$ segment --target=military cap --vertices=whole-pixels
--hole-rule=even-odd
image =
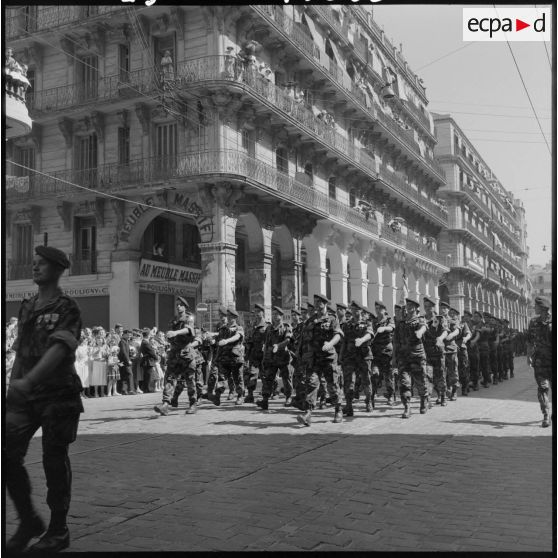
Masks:
[[[402,306],[397,304],[395,304],[394,307],[394,309],[402,309]]]
[[[178,302],[180,303],[186,307],[186,309],[188,309],[190,308],[189,304],[186,300],[186,299],[180,296],[178,296],[177,299],[177,304]]]
[[[345,311],[348,307],[347,305],[342,302],[337,302],[336,304],[336,308],[339,309],[345,309]]]
[[[233,308],[229,308],[227,311],[227,314],[236,318],[240,317],[239,316],[238,312]]]
[[[543,308],[549,309],[551,308],[551,304],[550,300],[546,297],[542,296],[539,296],[535,298],[535,304],[540,306]]]
[[[70,268],[70,263],[65,253],[56,248],[41,245],[34,248],[37,255],[42,256],[46,260],[52,263],[65,269]]]
[[[383,302],[379,301],[375,301],[375,306],[378,306],[380,308],[387,309],[386,305]]]
[[[405,303],[409,302],[413,304],[418,307],[420,307],[420,303],[417,301],[411,298],[405,298]]]
[[[227,315],[228,311],[226,310],[228,309],[223,306],[220,306],[218,310],[219,314],[223,315]]]
[[[292,309],[291,312],[291,314],[295,314],[299,316],[301,316],[301,312],[300,311],[296,309]]]
[[[308,304],[303,302],[303,304],[302,302],[300,308],[301,312],[302,310],[306,310],[307,312],[308,308]]]
[[[315,308],[314,304],[310,303],[312,302],[307,302],[307,308],[308,310],[313,309]]]
[[[452,307],[450,307],[450,311],[456,313],[458,315],[460,315],[460,311]]]
[[[502,319],[501,322],[505,324],[509,324],[509,320],[507,319]]]
[[[446,307],[449,309],[451,309],[450,305],[447,302],[441,301],[439,306],[441,307],[439,308]]]
[[[327,305],[331,304],[330,303],[329,299],[324,295],[320,294],[314,294],[314,299],[317,299],[322,301]]]
[[[141,331],[143,335],[147,333],[148,335],[151,331],[151,329],[147,327],[143,327]]]
[[[327,311],[328,314],[334,316],[336,315],[336,313],[334,309],[328,306]]]
[[[492,318],[492,315],[488,312],[484,311],[486,312],[483,312],[482,314],[485,319],[488,318]]]
[[[351,301],[351,306],[354,306],[364,312],[369,312],[369,310],[362,304],[354,300]]]
[[[273,306],[272,310],[276,312],[282,316],[284,315],[284,313],[283,309],[278,306]]]
[[[133,332],[129,329],[124,329],[123,332],[123,334],[128,334]]]
[[[260,311],[265,312],[265,310],[264,306],[258,303],[257,303],[255,304],[254,305],[254,310],[262,310]]]
[[[436,306],[436,303],[430,298],[426,296],[424,297],[423,298],[423,303],[425,303],[427,302],[433,305],[434,306]]]
[[[473,315],[477,315],[482,318],[483,318],[483,313],[481,311],[475,310],[473,313]]]
[[[116,323],[114,327],[116,328],[114,329],[121,327],[123,327],[123,325],[119,323]]]
[[[472,316],[472,313],[468,310],[464,310],[463,315],[466,316]]]

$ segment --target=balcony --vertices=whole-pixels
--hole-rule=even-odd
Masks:
[[[479,229],[469,222],[466,222],[466,229],[474,236],[481,241],[491,249],[493,249],[493,240],[487,235]]]
[[[76,83],[35,92],[29,95],[30,108],[34,117],[39,117],[43,113],[48,113],[59,110],[86,105],[97,105],[98,103],[138,97],[151,93],[157,86],[157,78],[151,69],[141,69],[122,74],[101,78],[94,84],[86,87],[82,84]]]
[[[438,181],[445,183],[445,174],[440,165],[432,159],[426,158],[421,154],[419,148],[414,139],[407,134],[403,134],[404,130],[397,125],[387,116],[371,107],[367,107],[363,101],[364,97],[355,97],[352,92],[360,89],[345,72],[337,71],[331,72],[329,58],[322,53],[309,36],[289,18],[285,14],[280,6],[270,5],[252,5],[251,7],[263,18],[271,24],[283,36],[298,47],[312,64],[317,69],[336,85],[341,94],[350,98],[359,108],[363,112],[374,120],[378,120],[397,142],[406,148],[418,158],[411,159],[416,163],[422,164],[428,172],[434,173]]]
[[[7,280],[32,280],[32,271],[33,263],[22,263],[17,260],[9,260],[8,263],[7,276]]]
[[[93,252],[89,250],[83,250],[77,254],[70,254],[69,256],[70,262],[69,275],[86,275],[98,273],[97,264],[97,252]]]
[[[446,256],[437,251],[433,250],[429,246],[406,235],[401,232],[395,232],[388,225],[383,225],[380,234],[380,239],[388,241],[398,246],[414,253],[419,254],[440,264],[446,266]]]
[[[347,138],[315,116],[311,110],[303,104],[295,102],[292,95],[287,89],[277,86],[262,76],[259,72],[246,69],[243,63],[232,57],[222,56],[212,56],[186,61],[178,64],[175,85],[179,87],[210,81],[218,82],[224,80],[235,83],[244,88],[261,102],[269,105],[270,109],[286,114],[292,118],[291,122],[304,130],[368,175],[377,178],[376,161],[363,149],[357,147]],[[434,215],[445,226],[447,218],[447,212],[434,202],[418,194],[410,185],[399,179],[396,184],[392,183],[398,178],[389,171],[380,176],[391,189],[397,192],[429,216]]]
[[[501,286],[501,279],[498,273],[494,270],[489,268],[486,275],[487,280],[491,282],[497,286]]]
[[[502,280],[503,287],[513,294],[517,296],[522,296],[522,289],[514,284],[510,281],[505,279]]]

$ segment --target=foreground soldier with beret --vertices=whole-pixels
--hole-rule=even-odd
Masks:
[[[42,428],[43,463],[47,484],[47,501],[51,514],[48,531],[30,550],[37,553],[56,552],[69,547],[70,538],[66,520],[70,504],[72,475],[68,452],[69,446],[76,438],[80,413],[84,412],[80,395],[82,385],[74,367],[75,353],[80,337],[82,323],[79,307],[73,299],[63,294],[58,284],[62,274],[70,265],[65,254],[56,248],[39,246],[33,261],[33,281],[39,286],[38,295],[23,301],[19,312],[18,335],[13,347],[16,355],[6,399],[6,472],[7,488],[18,513],[20,524],[16,532],[5,545],[8,552],[22,552],[33,537],[41,535],[45,528],[32,503],[29,476],[23,464],[31,438],[38,429]]]

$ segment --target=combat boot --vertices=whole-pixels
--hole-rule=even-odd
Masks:
[[[512,369],[510,372],[510,378],[514,378],[514,372]]]
[[[186,409],[185,414],[192,415],[192,414],[196,414],[197,410],[197,402],[195,401],[191,402],[190,401],[190,405],[188,409]]]
[[[492,380],[493,385],[498,385],[498,379],[496,375],[493,375],[493,382]]]
[[[255,402],[253,392],[254,391],[250,390],[249,389],[248,394],[244,399],[244,402],[247,403],[253,403]]]
[[[244,398],[240,393],[239,395],[238,393],[237,398],[235,402],[235,405],[238,406],[242,405],[244,402]]]
[[[305,413],[297,415],[297,421],[301,424],[309,427],[311,424],[311,410],[307,410]]]
[[[69,547],[70,541],[70,534],[67,526],[62,527],[55,529],[49,526],[49,528],[40,540],[29,548],[29,553],[37,554],[41,553],[41,554],[58,552]]]
[[[354,410],[352,405],[352,401],[348,401],[346,407],[345,405],[342,409],[342,414],[345,416],[350,417],[354,416]]]
[[[45,531],[46,527],[43,521],[38,515],[35,514],[30,517],[22,521],[15,533],[6,543],[6,551],[10,553],[21,553],[25,548],[31,539],[39,536]]]
[[[228,396],[227,397],[227,401],[228,401],[232,400],[234,396],[233,392],[229,392]]]
[[[544,413],[543,418],[542,425],[540,425],[544,428],[549,427],[550,425],[550,420],[549,413]]]
[[[319,403],[318,407],[320,410],[324,408],[326,400],[325,396],[323,397],[321,397]]]
[[[256,404],[262,411],[267,411],[269,407],[268,400],[267,396],[262,399],[257,401]]]
[[[221,391],[216,391],[215,393],[210,395],[208,393],[208,399],[216,406],[220,406],[221,404]]]
[[[339,423],[343,422],[343,413],[341,409],[341,405],[337,404],[335,408],[335,412],[333,422],[335,423]]]
[[[173,396],[171,399],[170,404],[171,407],[176,408],[178,407],[178,397]]]
[[[284,407],[288,407],[291,406],[292,401],[292,397],[291,396],[287,396],[285,401],[284,403]]]
[[[457,399],[457,386],[452,386],[449,399],[451,401],[456,401]]]
[[[428,397],[426,396],[420,398],[420,414],[426,414],[428,409],[428,404],[427,406],[428,401]]]
[[[167,416],[169,413],[169,406],[167,402],[165,402],[160,405],[156,405],[154,406],[154,410],[162,416]]]
[[[366,412],[370,413],[371,412],[373,411],[373,405],[370,396],[367,396],[365,402],[366,408]],[[390,400],[390,398],[388,398],[388,405],[391,405]],[[394,401],[395,403],[395,399],[394,397]]]
[[[402,415],[402,418],[406,419],[410,418],[411,414],[411,410],[410,403],[408,400],[405,400],[404,403],[404,411]]]
[[[441,395],[440,400],[440,405],[443,407],[447,406],[447,403],[445,393]]]

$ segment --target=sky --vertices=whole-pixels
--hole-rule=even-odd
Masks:
[[[552,259],[552,158],[531,107],[520,77],[521,73],[548,144],[552,152],[551,112],[552,108],[552,47],[550,42],[510,42],[518,67],[518,71],[506,42],[464,42],[462,36],[462,5],[389,5],[375,4],[373,9],[376,22],[384,28],[387,37],[395,45],[402,43],[404,56],[413,72],[423,79],[431,112],[450,113],[505,188],[523,201],[526,217],[529,252],[528,264],[545,264]],[[493,4],[478,5],[487,8]],[[537,4],[539,9],[545,4]]]

